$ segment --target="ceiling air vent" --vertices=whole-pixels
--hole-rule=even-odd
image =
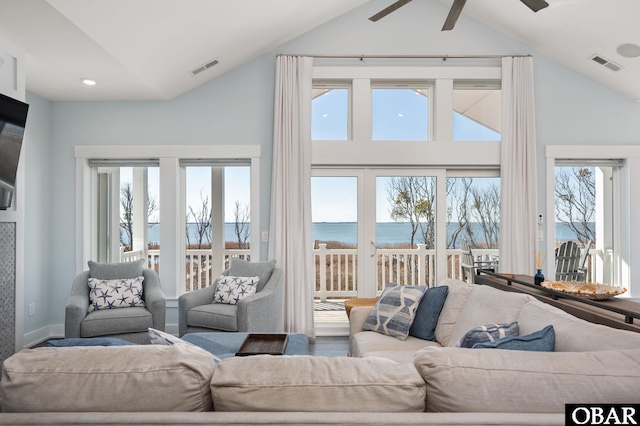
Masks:
[[[220,62],[216,59],[212,59],[206,63],[192,70],[191,69],[191,74],[194,76],[210,68],[219,63]]]
[[[590,59],[599,64],[613,71],[618,71],[623,68],[619,65],[599,55],[595,55],[590,58]]]

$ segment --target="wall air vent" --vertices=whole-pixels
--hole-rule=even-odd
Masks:
[[[218,64],[220,62],[216,59],[211,60],[192,70],[191,69],[191,74],[194,76]]]
[[[590,59],[599,64],[613,71],[618,71],[622,69],[623,68],[619,65],[599,55],[595,55],[590,58]]]

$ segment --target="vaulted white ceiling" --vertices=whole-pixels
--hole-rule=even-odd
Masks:
[[[26,52],[26,78],[28,90],[50,100],[167,100],[184,93],[318,26],[368,2],[367,0],[16,0],[0,0],[0,38]],[[640,0],[547,0],[551,5],[535,14],[517,0],[468,0],[461,16],[477,20],[555,60],[632,99],[640,100],[640,59],[621,56],[616,49],[625,42],[640,45],[640,27],[636,22],[640,14]],[[595,53],[622,68],[617,72],[596,63],[591,58]],[[215,58],[218,64],[194,76],[190,72]],[[88,90],[79,81],[86,76],[100,83]],[[426,0],[415,0],[403,7],[405,14],[417,2]],[[448,8],[454,0],[438,0]],[[384,7],[396,0],[375,3]],[[462,18],[455,28],[465,24]],[[363,20],[369,15],[363,10]]]

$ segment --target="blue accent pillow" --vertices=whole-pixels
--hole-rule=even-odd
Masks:
[[[414,320],[409,331],[409,335],[425,340],[436,341],[435,330],[442,309],[448,294],[448,286],[441,286],[427,289],[418,306]]]
[[[427,288],[423,286],[412,286],[393,284],[389,284],[384,290],[379,299],[374,306],[372,311],[363,326],[363,330],[368,330],[377,332],[398,338],[401,340],[406,340],[408,336],[410,328],[413,322],[417,308]]]
[[[512,350],[534,351],[549,352],[553,352],[555,347],[555,332],[552,325],[548,325],[541,330],[535,332],[524,336],[510,336],[491,342],[479,343],[472,346],[473,349],[482,348],[490,348]]]
[[[479,343],[492,342],[508,336],[519,336],[519,328],[517,322],[514,322],[509,324],[499,324],[493,323],[478,327],[475,328],[467,332],[456,345],[456,347],[470,348]]]
[[[63,347],[86,346],[116,346],[135,345],[137,344],[118,338],[101,338],[78,338],[56,339],[47,341],[47,346],[54,347]]]

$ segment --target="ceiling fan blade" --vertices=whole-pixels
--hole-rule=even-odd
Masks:
[[[399,0],[389,6],[376,14],[370,17],[369,20],[375,22],[391,13],[401,7],[413,0]]]
[[[538,12],[540,10],[549,6],[549,4],[544,0],[521,0],[522,2],[534,12]]]
[[[466,0],[454,0],[453,4],[443,26],[442,31],[447,31],[453,29],[466,2]]]

